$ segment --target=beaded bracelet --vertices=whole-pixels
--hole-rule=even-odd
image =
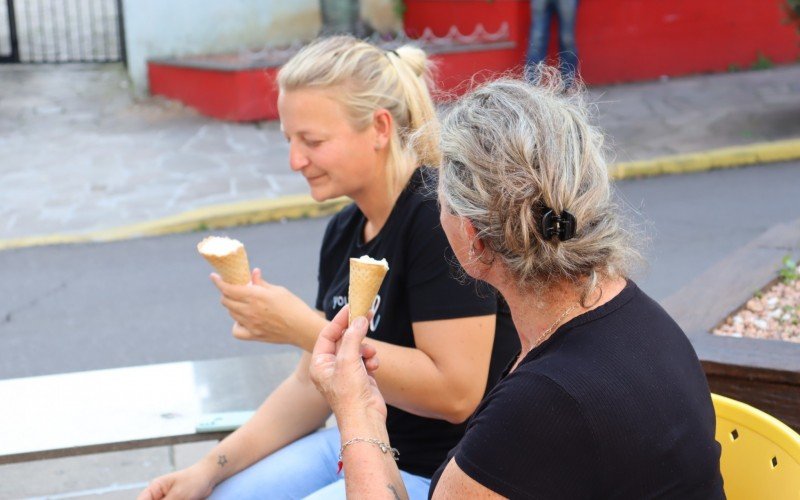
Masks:
[[[338,465],[337,474],[340,473],[343,467],[343,453],[346,447],[357,442],[363,442],[373,444],[379,447],[383,454],[390,453],[396,462],[399,458],[399,451],[388,444],[374,438],[353,438],[342,444],[338,458]]]

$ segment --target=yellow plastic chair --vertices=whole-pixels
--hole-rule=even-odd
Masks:
[[[716,439],[721,445],[721,470],[724,481],[724,489],[729,500],[746,499],[800,499],[800,436],[785,424],[773,417],[751,406],[723,396],[711,394],[716,413]]]

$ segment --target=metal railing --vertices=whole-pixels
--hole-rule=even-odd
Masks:
[[[90,62],[110,62],[125,61],[121,0],[5,0],[5,8],[0,11],[0,62],[47,63]]]

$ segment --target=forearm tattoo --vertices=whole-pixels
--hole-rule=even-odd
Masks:
[[[218,460],[217,462],[220,467],[224,467],[228,462],[228,461],[225,455],[218,455]]]

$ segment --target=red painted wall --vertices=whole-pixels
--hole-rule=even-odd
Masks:
[[[746,69],[762,55],[777,63],[796,62],[800,55],[800,42],[795,25],[787,24],[782,0],[580,0],[576,34],[582,74],[588,84],[604,84],[727,70],[732,64]],[[489,33],[497,32],[504,22],[508,22],[510,38],[517,44],[514,49],[441,54],[433,57],[438,63],[438,83],[444,99],[466,89],[471,78],[480,81],[500,72],[521,67],[526,49],[530,21],[529,0],[405,0],[407,7],[405,22],[407,32],[414,38],[428,26],[439,36],[445,35],[453,24],[458,26],[462,34],[471,34],[479,22]],[[152,62],[148,64],[151,93],[180,100],[204,114],[225,120],[248,121],[277,118],[276,68],[227,71],[193,69]],[[555,53],[556,33],[552,32],[551,53]]]
[[[275,81],[277,68],[229,71],[187,68],[160,63],[148,62],[148,76],[151,93],[178,100],[196,109],[203,114],[224,120],[241,121],[251,121],[277,118],[277,89]]]
[[[451,53],[433,56],[432,58],[436,65],[434,74],[437,86],[437,91],[434,95],[435,100],[448,100],[469,90],[473,83],[479,83],[492,78],[499,74],[507,71],[516,65],[515,55],[509,50],[492,50],[488,51]]]
[[[663,75],[676,76],[697,73],[727,71],[732,64],[745,69],[753,64],[761,53],[775,63],[795,62],[800,56],[800,42],[795,25],[788,24],[783,0],[580,0],[576,36],[583,77],[588,83],[597,84],[653,79]],[[507,52],[506,57],[521,63],[524,58],[530,21],[529,0],[405,0],[407,8],[405,19],[406,30],[412,36],[420,34],[425,27],[431,27],[438,36],[444,35],[452,24],[458,26],[462,33],[470,33],[480,21],[490,33],[496,31],[504,20],[509,23],[511,37],[517,44],[517,49]]]

